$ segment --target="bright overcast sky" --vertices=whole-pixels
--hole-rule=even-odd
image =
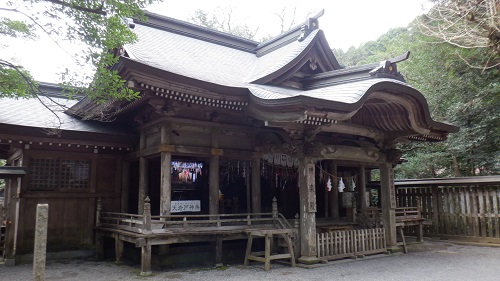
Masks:
[[[319,19],[320,27],[324,31],[331,48],[341,48],[345,50],[351,46],[358,47],[361,43],[376,39],[390,29],[407,25],[417,16],[423,13],[426,0],[340,0],[298,1],[294,0],[284,1],[259,0],[247,1],[213,0],[165,0],[162,4],[158,4],[147,9],[153,12],[182,20],[187,20],[197,8],[210,12],[224,8],[231,7],[234,24],[246,24],[253,29],[258,28],[257,38],[269,35],[276,35],[280,30],[280,21],[275,14],[285,7],[291,12],[293,7],[297,8],[296,23],[304,22],[306,14],[316,15],[321,9],[325,9],[325,14]],[[15,56],[21,64],[27,67],[35,78],[40,81],[59,83],[58,74],[66,67],[71,67],[72,58],[63,51],[54,43],[42,38],[37,42],[24,42],[11,41],[6,49],[0,49],[0,58],[4,59]]]

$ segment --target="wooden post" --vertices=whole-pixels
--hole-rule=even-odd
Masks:
[[[172,156],[170,152],[161,152],[161,169],[160,192],[160,216],[166,216],[171,214],[171,164]]]
[[[121,212],[126,213],[128,213],[129,207],[129,203],[130,183],[130,162],[126,161],[125,160],[122,164],[122,176],[121,183],[122,187],[121,192]]]
[[[273,219],[277,219],[278,217],[278,206],[276,197],[274,197],[272,201],[272,215]]]
[[[215,266],[217,267],[221,267],[223,266],[222,259],[222,240],[221,235],[216,235],[215,248]]]
[[[359,168],[359,177],[358,190],[360,195],[359,197],[361,201],[359,206],[362,211],[362,213],[366,213],[367,204],[366,191],[366,174],[365,167],[366,166],[362,165]]]
[[[212,149],[210,158],[209,177],[209,214],[219,214],[219,192],[220,188],[219,183],[219,176],[220,154],[218,149],[219,145],[218,138],[219,132],[219,128],[212,128],[211,135],[211,145]]]
[[[119,239],[119,235],[117,234],[114,235],[115,243],[115,260],[117,263],[121,263],[123,261],[123,257],[124,243],[123,241]]]
[[[151,244],[150,240],[146,238],[145,245],[142,246],[141,251],[141,271],[140,276],[147,276],[152,275],[151,268]],[[143,234],[151,234],[151,209],[150,200],[147,196],[144,201],[143,224]]]
[[[439,191],[439,187],[437,186],[432,186],[432,219],[433,223],[434,235],[437,235],[439,232],[439,209],[440,207],[438,203]]]
[[[301,252],[300,262],[307,264],[313,264],[319,262],[317,256],[316,233],[316,222],[315,220],[316,210],[315,175],[315,165],[312,159],[304,157],[299,160],[299,184],[300,206],[300,210],[301,214],[300,219],[300,230]]]
[[[170,215],[171,211],[171,164],[172,156],[171,152],[161,152],[161,165],[160,196],[160,215],[165,216]],[[170,124],[166,123],[161,125],[160,138],[161,144],[172,144],[172,130]]]
[[[146,197],[148,193],[148,160],[144,157],[140,157],[139,170],[139,181],[138,202],[139,200],[138,212],[139,214],[143,214],[144,210],[144,200]]]
[[[329,204],[329,197],[330,199],[328,188],[323,183],[323,188],[324,196],[323,194],[324,200],[324,218],[327,219],[330,215],[329,216],[330,211]],[[329,162],[331,161],[326,160],[324,169],[328,172],[330,170],[329,167],[331,163]],[[328,179],[326,179],[325,182],[328,182]],[[333,183],[332,181],[332,185],[333,187]],[[320,172],[321,174],[321,171]]]
[[[100,222],[100,218],[102,210],[102,204],[100,196],[97,200],[96,212],[95,225],[97,227],[99,226]]]
[[[149,197],[146,197],[144,205],[143,222],[143,233],[151,233],[151,206]]]
[[[251,197],[251,193],[250,174],[250,170],[249,163],[251,162],[246,161],[245,164],[245,178],[246,196],[246,211],[247,213],[251,213],[251,201],[252,203]]]
[[[138,202],[138,214],[143,214],[144,210],[144,201],[148,193],[148,162],[147,158],[141,156],[140,158],[139,167],[139,179]],[[143,131],[140,136],[140,147],[141,151],[146,148],[146,139],[145,132]]]
[[[38,204],[36,214],[35,236],[34,247],[33,270],[33,280],[37,281],[45,280],[46,249],[47,238],[48,218],[48,214],[49,208],[48,204]]]
[[[252,163],[252,171],[251,175],[252,183],[252,212],[255,213],[261,213],[261,188],[260,167],[260,159],[254,159]]]
[[[392,165],[390,163],[380,164],[380,175],[381,193],[382,213],[382,217],[383,223],[386,233],[386,240],[388,248],[396,248],[397,246],[396,230],[395,219],[395,213],[396,205],[394,181]]]
[[[338,189],[337,168],[337,164],[333,161],[332,160],[329,166],[330,169],[329,172],[332,176],[333,174],[332,185],[332,189],[330,193],[331,203],[330,207],[331,209],[331,215],[334,220],[339,220],[339,208]]]
[[[147,240],[146,238],[146,243],[141,249],[141,271],[140,275],[143,276],[148,276],[152,275],[151,266],[151,243],[148,238]]]
[[[210,158],[209,177],[209,214],[219,214],[219,165],[220,157],[212,155]]]

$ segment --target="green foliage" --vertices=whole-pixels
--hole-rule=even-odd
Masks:
[[[4,36],[15,37],[13,38],[22,37],[29,38],[34,36],[35,35],[32,31],[33,25],[30,25],[22,21],[14,20],[7,18],[1,18],[0,16],[0,35]]]
[[[485,49],[465,49],[445,43],[432,43],[432,38],[427,37],[418,32],[413,24],[408,28],[393,29],[375,41],[365,43],[357,49],[352,48],[345,52],[335,50],[340,63],[346,65],[357,65],[381,61],[401,54],[409,50],[411,55],[409,60],[398,64],[398,69],[404,75],[407,82],[424,94],[428,102],[432,118],[437,121],[451,123],[461,128],[460,132],[450,135],[447,141],[436,143],[411,142],[400,146],[407,161],[395,169],[397,178],[412,178],[500,174],[500,96],[499,69],[495,68],[486,70],[471,68],[469,63],[482,64],[489,58]]]
[[[134,42],[137,38],[124,19],[129,18],[144,18],[142,9],[158,0],[69,0],[65,1],[51,0],[20,1],[9,1],[6,7],[0,7],[0,10],[8,12],[12,15],[20,16],[24,20],[14,20],[10,18],[0,18],[0,36],[17,37],[21,36],[32,37],[39,33],[46,33],[55,43],[64,40],[82,42],[86,47],[75,58],[82,67],[91,63],[95,71],[95,75],[83,77],[79,76],[80,68],[74,72],[67,70],[63,75],[65,85],[72,85],[68,89],[81,91],[84,89],[88,97],[101,102],[111,99],[134,99],[139,95],[125,87],[125,83],[112,67],[118,60],[113,51],[126,44]],[[31,89],[24,86],[26,84],[35,84],[33,80],[21,66],[16,65],[0,64],[4,68],[0,70],[2,75],[9,75],[0,80],[1,96],[10,95],[29,96],[26,92]],[[20,82],[20,76],[14,72],[5,70],[10,69],[21,70],[25,75],[20,75],[28,81],[20,83],[20,89],[15,89],[14,82]],[[92,81],[89,87],[88,82]]]
[[[19,98],[27,98],[32,97],[33,89],[36,89],[37,85],[32,78],[28,72],[21,68],[18,68],[5,61],[0,60],[0,97]],[[30,81],[32,81],[32,85]]]

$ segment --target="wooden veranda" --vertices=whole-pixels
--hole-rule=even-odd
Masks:
[[[100,201],[97,206],[96,237],[97,258],[103,258],[103,237],[112,237],[115,241],[115,257],[117,261],[121,261],[123,257],[124,241],[141,248],[141,275],[151,275],[151,264],[152,246],[199,242],[215,242],[215,264],[220,264],[222,259],[222,242],[228,240],[249,239],[249,249],[251,249],[252,237],[264,237],[266,241],[265,257],[261,259],[265,262],[265,269],[269,271],[269,262],[273,258],[268,239],[273,239],[273,234],[284,240],[287,253],[274,255],[275,258],[290,258],[293,266],[295,262],[293,241],[297,241],[298,229],[294,227],[278,212],[276,198],[273,202],[273,209],[271,213],[250,213],[206,215],[171,215],[151,216],[150,198],[146,198],[144,205],[144,215],[109,212],[102,212]],[[244,264],[248,264],[248,258],[261,261],[260,257],[255,257],[255,253],[247,250]]]

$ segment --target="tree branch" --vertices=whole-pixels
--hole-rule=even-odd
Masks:
[[[63,6],[71,8],[77,10],[89,13],[91,13],[99,15],[106,16],[107,14],[103,9],[103,4],[102,4],[97,8],[94,9],[81,6],[73,4],[74,3],[68,3],[63,1],[55,0],[44,0],[44,1]]]

